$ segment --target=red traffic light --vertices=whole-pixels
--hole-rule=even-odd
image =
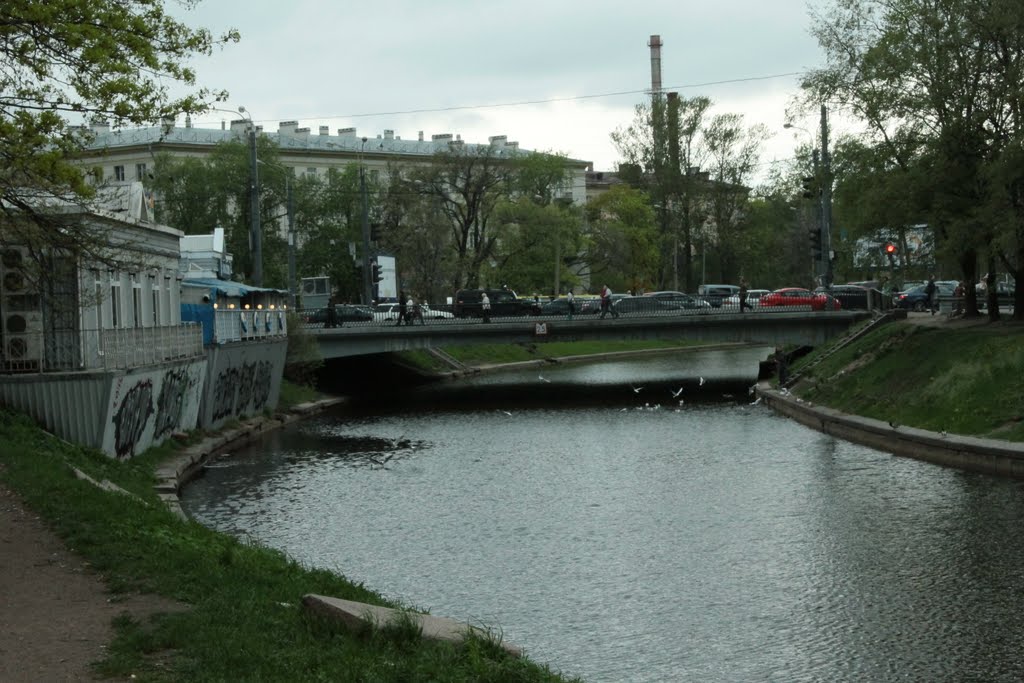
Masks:
[[[887,255],[891,255],[895,254],[897,250],[896,246],[892,243],[887,243],[885,246],[885,251]]]

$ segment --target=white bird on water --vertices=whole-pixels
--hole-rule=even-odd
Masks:
[[[680,387],[678,390],[674,391],[669,390],[673,398],[679,398],[683,391],[683,387]]]
[[[633,386],[631,384],[631,387],[635,394],[636,393],[641,393],[639,392],[643,390],[643,387],[639,387]]]
[[[543,375],[538,375],[538,379],[541,381],[548,383],[550,383],[550,380],[542,376]]]
[[[705,379],[702,377],[700,377],[699,380],[699,385],[702,386],[705,384]]]

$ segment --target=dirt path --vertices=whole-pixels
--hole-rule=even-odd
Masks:
[[[100,659],[113,636],[111,621],[125,611],[143,621],[151,614],[169,609],[169,602],[156,596],[119,596],[114,601],[104,582],[29,510],[12,491],[0,485],[0,682],[99,681],[90,668],[90,663]]]

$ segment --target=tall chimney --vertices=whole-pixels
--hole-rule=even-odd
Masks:
[[[659,99],[662,87],[661,78],[661,49],[662,43],[659,35],[651,35],[648,45],[650,49],[651,71],[651,89],[652,99]]]

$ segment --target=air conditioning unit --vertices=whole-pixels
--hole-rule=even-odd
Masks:
[[[4,369],[10,371],[24,371],[37,370],[43,359],[43,338],[42,317],[39,312],[5,312],[3,316],[2,355]]]
[[[7,371],[36,370],[43,358],[43,329],[39,295],[31,286],[31,281],[28,276],[29,256],[25,249],[18,247],[5,247],[0,252],[0,343],[0,356]]]

